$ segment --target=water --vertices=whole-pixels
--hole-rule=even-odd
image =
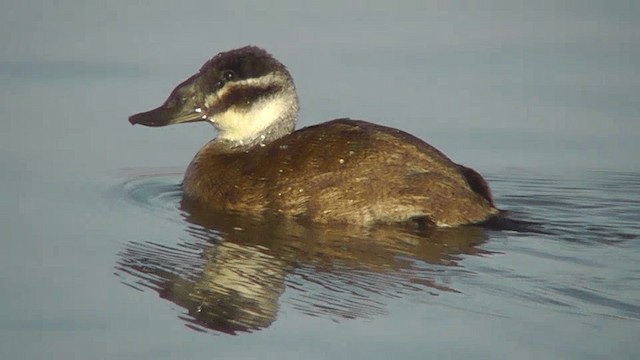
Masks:
[[[624,2],[580,2],[550,9],[545,3],[475,8],[451,2],[437,6],[384,5],[366,10],[328,3],[313,9],[282,2],[268,8],[197,1],[153,7],[125,2],[98,4],[71,1],[58,6],[39,1],[10,3],[0,15],[0,113],[4,129],[0,134],[0,227],[0,359],[279,358],[409,358],[636,359],[640,353],[640,239],[640,135],[639,17],[637,6]],[[195,214],[180,210],[180,183],[185,166],[214,132],[204,123],[154,129],[128,125],[128,115],[158,106],[171,89],[216,52],[249,43],[265,46],[290,67],[301,97],[301,126],[347,115],[399,127],[428,141],[456,160],[479,171],[490,181],[497,205],[516,219],[537,224],[522,232],[469,227],[423,234],[392,228],[365,230],[313,227],[212,214]]]

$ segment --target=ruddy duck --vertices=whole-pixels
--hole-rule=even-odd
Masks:
[[[256,47],[249,46],[218,54],[206,63],[197,73],[177,86],[162,106],[150,111],[130,116],[129,121],[133,124],[155,126],[207,120],[218,130],[218,136],[200,150],[187,168],[183,183],[184,202],[213,209],[252,214],[268,213],[323,223],[347,223],[361,225],[414,221],[443,227],[484,222],[501,213],[494,205],[487,182],[473,169],[457,164],[429,144],[403,131],[359,120],[339,119],[294,131],[298,110],[298,99],[292,78],[285,66],[265,51]]]

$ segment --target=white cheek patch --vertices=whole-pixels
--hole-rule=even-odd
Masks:
[[[253,104],[248,108],[239,109],[236,107],[231,107],[226,111],[216,115],[209,120],[214,122],[220,131],[219,138],[234,141],[252,140],[260,136],[262,131],[286,114],[292,105],[289,97],[279,96],[274,96]]]
[[[255,139],[260,136],[261,132],[293,109],[297,109],[295,90],[290,85],[290,80],[283,76],[272,73],[259,78],[242,80],[224,87],[217,92],[206,97],[204,104],[205,110],[202,117],[215,125],[219,132],[218,138],[233,141],[241,142]],[[283,91],[249,104],[241,104],[229,106],[224,112],[216,113],[210,113],[217,103],[229,93],[239,88],[248,87],[265,88],[273,84],[281,85]]]

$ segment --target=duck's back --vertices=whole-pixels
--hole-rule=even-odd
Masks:
[[[186,200],[217,208],[252,213],[270,211],[288,216],[305,218],[317,222],[342,222],[366,225],[376,222],[398,222],[419,218],[440,226],[449,226],[481,222],[498,213],[492,204],[490,192],[483,178],[473,170],[456,164],[439,151],[421,140],[402,131],[361,121],[340,119],[296,131],[273,142],[242,152],[230,152],[214,140],[199,152],[187,170],[183,184]]]

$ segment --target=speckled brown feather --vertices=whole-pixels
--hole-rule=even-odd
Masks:
[[[202,204],[212,208],[257,214],[268,212],[324,223],[348,223],[366,225],[378,222],[400,222],[420,218],[439,226],[450,226],[481,222],[497,214],[486,182],[477,172],[453,162],[439,151],[416,137],[398,130],[362,121],[339,119],[296,131],[264,146],[257,146],[246,151],[233,151],[220,142],[212,141],[197,154],[187,170],[183,184],[186,202]]]

